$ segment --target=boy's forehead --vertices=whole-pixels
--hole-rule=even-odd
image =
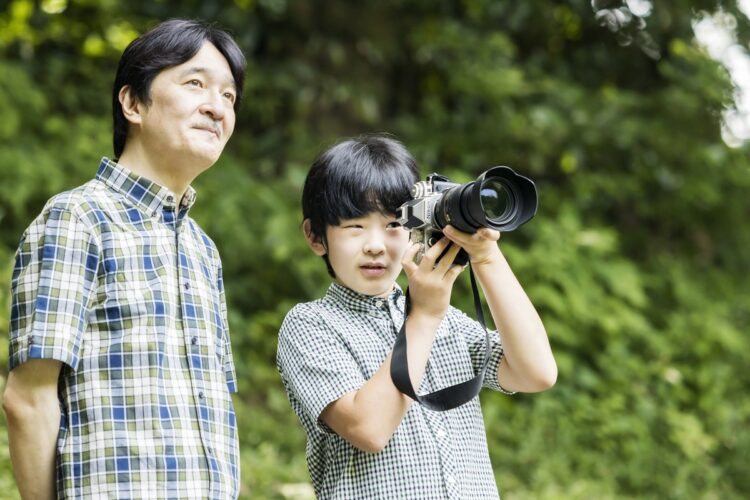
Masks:
[[[355,215],[347,217],[342,217],[338,225],[342,223],[347,221],[366,220],[393,220],[396,218],[396,214],[385,211],[378,211],[376,210],[365,213],[361,215]]]

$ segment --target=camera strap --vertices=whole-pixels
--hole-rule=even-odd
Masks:
[[[455,385],[447,387],[425,395],[417,395],[412,385],[409,374],[405,325],[411,306],[408,286],[405,295],[405,306],[404,321],[398,334],[394,345],[390,367],[390,372],[392,380],[397,389],[430,410],[439,411],[446,411],[462,405],[474,398],[480,391],[489,362],[491,354],[491,343],[490,334],[486,327],[482,307],[474,274],[469,263],[472,291],[477,319],[486,332],[485,356],[479,371],[473,378]]]

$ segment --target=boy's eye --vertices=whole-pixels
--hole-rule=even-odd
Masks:
[[[387,226],[389,229],[394,228],[400,228],[402,227],[400,223],[396,221],[391,221]]]

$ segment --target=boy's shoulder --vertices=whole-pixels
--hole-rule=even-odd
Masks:
[[[336,285],[332,285],[322,297],[310,301],[297,303],[286,314],[280,329],[280,336],[289,338],[301,335],[307,338],[315,334],[327,336],[334,335],[341,335],[348,336],[356,327],[360,314],[337,296],[335,292]]]
[[[330,301],[326,295],[310,301],[297,303],[287,313],[284,320],[284,324],[296,322],[303,322],[307,323],[312,322],[319,323],[326,317],[332,314],[342,314],[338,307]]]

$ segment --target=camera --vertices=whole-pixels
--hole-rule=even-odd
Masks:
[[[503,232],[512,231],[529,220],[536,214],[538,203],[536,187],[533,181],[517,173],[507,166],[496,166],[482,173],[476,180],[463,184],[452,183],[447,177],[434,173],[428,176],[425,181],[416,183],[411,190],[412,199],[406,202],[399,208],[398,221],[401,225],[411,231],[410,241],[422,244],[422,252],[426,250],[442,238],[442,230],[447,224],[467,233],[474,233],[483,226]],[[468,261],[468,254],[462,249],[454,260],[454,264],[465,265]]]

